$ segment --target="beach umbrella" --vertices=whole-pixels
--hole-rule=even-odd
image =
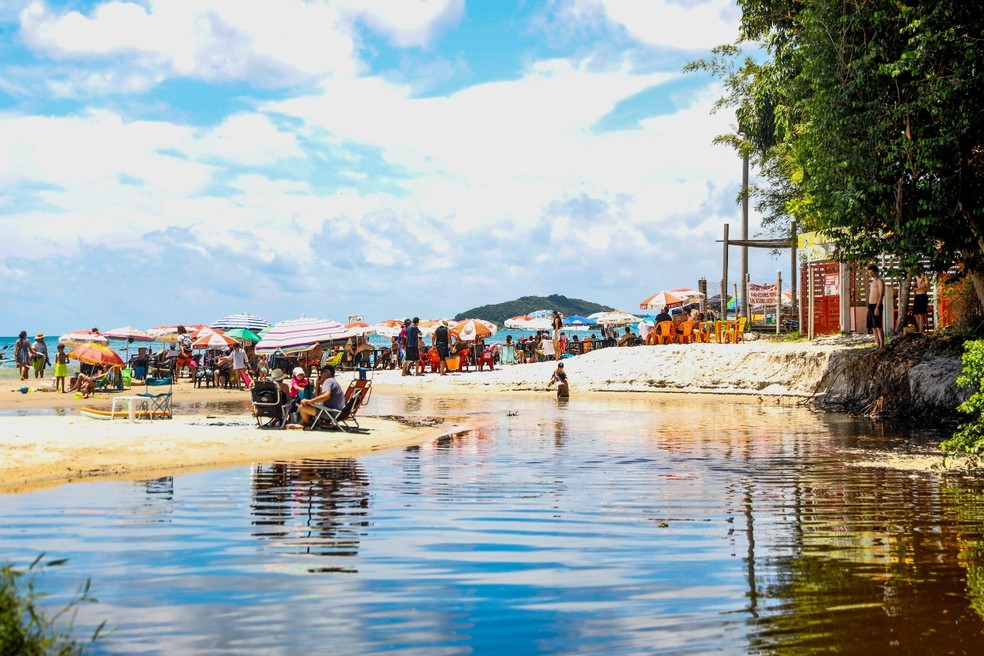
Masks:
[[[233,329],[225,331],[225,335],[239,341],[248,341],[254,343],[260,341],[261,337],[256,333],[248,329],[242,328],[233,328]]]
[[[346,337],[355,336],[361,336],[375,332],[374,327],[365,322],[357,321],[344,324],[345,334]]]
[[[528,313],[530,314],[527,315],[535,319],[552,319],[552,317],[554,310],[548,309],[543,309]],[[559,314],[563,317],[562,313]]]
[[[654,309],[659,310],[664,306],[670,308],[682,306],[688,302],[688,297],[684,295],[679,295],[672,291],[661,291],[643,300],[640,304],[640,309]]]
[[[146,331],[149,334],[158,342],[167,343],[175,343],[180,339],[177,330],[179,325],[183,326],[189,335],[200,329],[206,327],[202,324],[171,324],[152,327]]]
[[[225,330],[240,328],[249,330],[255,333],[269,326],[270,322],[257,315],[248,313],[240,313],[228,315],[210,324],[210,327]]]
[[[103,344],[90,342],[77,345],[67,354],[69,358],[74,359],[87,364],[120,367],[126,366],[120,356],[108,346]]]
[[[669,291],[675,295],[684,297],[686,300],[686,304],[700,303],[704,298],[704,294],[692,288],[678,288]]]
[[[588,326],[595,325],[595,321],[586,317],[575,315],[570,315],[570,316],[563,318],[563,326]]]
[[[497,331],[497,327],[494,323],[480,319],[466,319],[457,323],[450,331],[465,341],[472,341],[478,338],[485,338],[494,335]]]
[[[192,348],[197,349],[223,349],[235,343],[237,343],[235,339],[219,331],[208,329],[208,332],[200,331],[201,334],[196,338],[192,344]]]
[[[126,326],[113,329],[102,333],[105,337],[122,340],[147,342],[154,341],[154,337],[146,332],[130,326]]]
[[[597,323],[602,324],[606,324],[621,325],[638,322],[641,318],[626,312],[616,310],[604,313],[596,319]]]
[[[379,322],[373,326],[373,330],[378,334],[387,337],[398,337],[402,330],[403,322],[402,320],[394,319],[388,319]]]
[[[533,317],[529,315],[519,315],[507,319],[504,323],[506,328],[522,330],[549,330],[552,326],[550,317]]]
[[[60,336],[58,342],[69,346],[73,346],[81,344],[87,344],[96,343],[104,345],[108,345],[108,339],[100,333],[87,330],[78,330]]]
[[[256,353],[261,354],[272,354],[279,351],[286,354],[306,351],[323,342],[345,339],[345,328],[341,323],[332,320],[304,317],[297,319],[281,321],[271,326],[267,332],[256,345]]]

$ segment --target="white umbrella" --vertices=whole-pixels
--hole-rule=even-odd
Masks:
[[[256,354],[271,354],[279,351],[286,354],[306,351],[323,342],[344,339],[346,335],[345,327],[340,322],[324,319],[303,317],[298,319],[282,321],[270,327],[266,333],[256,345]]]
[[[458,323],[451,331],[464,341],[473,341],[479,337],[485,338],[494,335],[497,331],[497,326],[493,323],[485,320],[477,319],[466,319]]]
[[[258,332],[264,328],[270,326],[270,322],[257,315],[248,313],[240,313],[228,315],[210,324],[211,327],[226,330],[237,328],[242,328],[250,330],[254,332]]]
[[[146,332],[130,326],[125,326],[106,331],[103,335],[109,338],[125,340],[142,341],[154,341],[154,337]]]
[[[549,317],[533,317],[529,315],[520,315],[507,319],[504,323],[506,328],[521,330],[550,330],[552,326],[551,321]]]
[[[373,331],[380,335],[387,337],[394,337],[399,336],[402,331],[403,321],[396,319],[390,319],[381,321],[373,326]]]
[[[80,330],[67,333],[59,337],[58,343],[73,346],[90,343],[96,343],[104,345],[108,345],[108,339],[100,333],[87,330]]]
[[[640,317],[621,311],[615,311],[607,312],[597,317],[596,321],[600,324],[608,324],[621,325],[638,322]]]

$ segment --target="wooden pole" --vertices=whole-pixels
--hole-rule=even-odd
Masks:
[[[776,308],[776,318],[775,320],[776,326],[775,334],[780,335],[780,325],[781,311],[782,297],[781,284],[782,280],[781,275],[781,270],[777,270],[777,285]]]
[[[729,224],[725,222],[723,230],[723,263],[721,311],[720,318],[725,320],[727,316],[728,272],[729,234]]]
[[[741,239],[747,242],[748,238],[749,210],[749,156],[747,150],[743,153],[742,172],[742,224]],[[740,297],[741,305],[736,311],[736,316],[742,316],[749,317],[750,306],[748,302],[747,290],[748,268],[748,245],[741,245],[741,278],[745,293]]]

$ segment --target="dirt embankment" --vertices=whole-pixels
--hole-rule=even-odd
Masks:
[[[845,349],[831,354],[827,370],[819,384],[814,402],[819,407],[850,412],[876,418],[936,425],[958,421],[959,415],[955,409],[970,393],[956,385],[956,380],[962,371],[961,359],[962,345],[958,340],[920,335],[910,335],[895,340],[883,349]]]

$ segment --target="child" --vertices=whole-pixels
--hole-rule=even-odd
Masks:
[[[262,381],[266,381],[269,374],[270,373],[267,355],[264,354],[259,356],[259,360],[257,370],[258,380]]]
[[[60,388],[61,393],[65,393],[65,381],[67,374],[68,357],[66,353],[64,344],[58,344],[54,369],[55,383],[55,388],[56,392]]]
[[[565,399],[569,398],[569,385],[568,385],[566,373],[561,371],[558,375],[557,399]]]
[[[290,398],[299,400],[307,398],[307,389],[310,383],[306,376],[305,371],[302,367],[294,367],[289,394]]]

